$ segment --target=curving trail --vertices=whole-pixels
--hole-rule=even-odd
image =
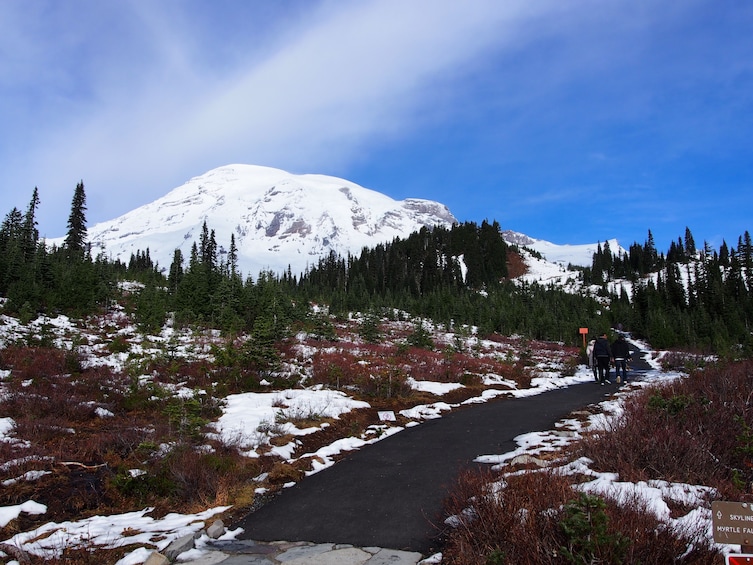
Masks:
[[[517,448],[514,438],[523,433],[550,430],[571,412],[601,401],[617,389],[617,385],[603,387],[593,381],[524,398],[496,400],[460,408],[438,419],[430,420],[354,452],[333,466],[307,478],[283,491],[269,502],[233,526],[245,528],[241,538],[262,541],[282,540],[349,544],[360,547],[375,546],[429,554],[443,525],[442,503],[460,470],[476,464],[472,461],[480,455],[506,453]],[[631,365],[633,378],[640,378],[640,373],[651,368],[637,353]]]

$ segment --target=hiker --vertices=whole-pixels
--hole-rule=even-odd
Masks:
[[[627,384],[627,363],[631,355],[629,345],[624,336],[621,333],[611,346],[611,349],[614,360],[616,379],[617,383],[623,382]]]
[[[598,378],[597,367],[595,361],[593,357],[593,352],[594,346],[596,339],[591,339],[588,343],[586,350],[587,365],[592,370],[595,381],[598,382]]]
[[[604,333],[596,339],[593,351],[593,357],[596,363],[598,371],[598,380],[601,385],[612,384],[609,378],[610,362],[613,358],[609,342],[607,338],[607,334]]]

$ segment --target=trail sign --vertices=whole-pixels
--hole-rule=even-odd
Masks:
[[[743,546],[753,546],[753,504],[734,502],[713,501],[712,506],[712,516],[713,538],[715,542],[727,544],[739,544]]]
[[[585,327],[581,327],[580,329],[579,327],[579,334],[581,334],[583,339],[583,346],[585,349],[586,345],[586,335],[588,334],[589,330],[589,329]]]

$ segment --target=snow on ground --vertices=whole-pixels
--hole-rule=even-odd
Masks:
[[[229,508],[225,506],[212,508],[200,513],[190,515],[178,514],[168,514],[158,520],[149,516],[153,508],[147,508],[140,511],[108,516],[94,516],[90,518],[73,522],[55,523],[48,523],[32,531],[18,534],[6,542],[21,548],[30,553],[48,559],[59,557],[61,548],[91,547],[116,548],[136,544],[153,545],[159,550],[163,550],[174,540],[189,534],[195,534],[203,528],[206,521]],[[118,561],[118,565],[130,565],[144,562],[152,551],[140,548]],[[227,533],[220,539],[232,539],[241,532],[236,530]],[[29,510],[39,513],[41,505],[31,506]]]
[[[543,240],[531,238],[523,236],[525,239],[522,244],[527,248],[534,250],[541,254],[547,261],[565,266],[570,265],[583,266],[591,266],[593,257],[601,243],[581,244],[556,244]],[[624,253],[626,252],[619,244],[618,240],[611,238],[608,242],[610,250],[614,253]]]
[[[569,270],[566,265],[559,264],[535,257],[527,253],[523,252],[523,257],[529,271],[515,280],[527,283],[537,283],[541,285],[546,285],[553,284],[567,291],[575,292],[583,286],[579,281],[580,273],[574,270]]]
[[[229,443],[236,445],[249,457],[257,457],[260,451],[272,451],[284,459],[290,458],[298,444],[295,438],[286,446],[274,447],[269,444],[269,431],[276,426],[294,437],[313,432],[327,424],[314,425],[318,419],[335,418],[353,409],[368,407],[367,403],[354,400],[341,392],[317,388],[303,390],[237,394],[228,397],[221,417],[213,425],[216,434]],[[109,516],[97,516],[73,522],[46,524],[31,532],[20,533],[4,541],[41,557],[57,556],[62,547],[93,546],[115,548],[130,544],[144,544],[162,549],[185,534],[198,532],[211,517],[224,511],[225,506],[190,515],[171,514],[160,519],[150,517],[150,509]],[[711,539],[711,511],[701,507],[677,520],[669,517],[666,500],[691,500],[695,506],[705,499],[706,487],[655,482],[636,484],[620,482],[613,474],[595,472],[589,469],[587,460],[582,459],[562,467],[561,472],[580,473],[593,479],[580,486],[583,490],[620,498],[640,496],[658,516],[677,528],[690,521],[707,524],[708,535]],[[629,389],[602,403],[602,413],[592,416],[588,422],[569,420],[561,422],[555,430],[526,434],[517,438],[519,448],[509,453],[481,455],[477,461],[493,464],[500,464],[522,454],[533,456],[558,449],[569,442],[576,441],[587,427],[605,429],[619,413]],[[592,380],[592,373],[585,367],[581,367],[574,376],[563,377],[557,371],[541,370],[531,382],[531,389],[517,389],[514,382],[505,382],[510,390],[489,390],[465,403],[485,402],[500,394],[523,397]],[[386,424],[372,427],[361,437],[342,438],[312,454],[302,456],[313,458],[312,474],[334,464],[334,456],[344,451],[356,449],[400,432],[405,427]],[[33,330],[51,333],[59,346],[70,346],[73,334],[80,332],[66,317],[40,320]],[[411,421],[406,426],[420,425],[421,421],[439,417],[456,406],[441,401],[419,406],[399,413]],[[12,318],[0,316],[0,345],[25,338],[29,330]],[[0,508],[0,524],[6,524],[21,513],[43,514],[47,508],[30,499],[22,504]],[[161,336],[151,336],[150,341],[173,340],[175,355],[188,354],[189,342],[195,341],[195,336],[179,336],[166,327]],[[440,396],[461,385],[411,380],[414,389],[430,392]],[[679,378],[679,374],[662,373],[654,360],[654,369],[646,374],[641,381],[634,381],[630,387],[647,386],[659,380]],[[121,358],[90,347],[88,351],[89,362],[122,365]],[[140,549],[129,553],[118,565],[129,565],[144,562],[149,550]],[[7,417],[0,420],[0,441],[10,441],[14,422]],[[194,356],[204,354],[192,346],[190,352]],[[151,348],[143,342],[142,353],[148,354]],[[191,557],[203,551],[199,542]],[[0,373],[0,395],[2,383],[8,372]],[[307,422],[305,429],[296,426],[299,422]],[[500,377],[489,376],[497,385]],[[228,532],[228,540],[239,532]],[[723,546],[725,551],[736,546]],[[206,342],[216,336],[207,335]],[[127,326],[120,331],[132,331]]]
[[[656,480],[634,483],[620,481],[617,474],[605,472],[597,472],[589,468],[591,461],[585,457],[556,468],[557,472],[591,478],[575,487],[585,492],[631,504],[639,500],[643,506],[676,531],[694,531],[705,532],[709,540],[713,542],[712,517],[708,501],[714,493],[712,488],[702,485],[682,484]],[[568,418],[558,423],[555,430],[527,433],[515,438],[518,448],[504,454],[489,454],[480,456],[474,461],[499,466],[521,456],[536,457],[548,453],[555,453],[569,444],[578,441],[586,430],[609,430],[613,421],[622,414],[624,402],[632,391],[653,385],[659,381],[666,382],[684,376],[677,372],[662,372],[656,360],[650,360],[654,368],[643,375],[640,380],[631,381],[630,387],[619,391],[609,399],[599,404],[601,412],[590,416],[586,422]],[[671,518],[670,505],[675,508],[679,505],[695,509],[678,518]],[[740,552],[740,545],[714,544],[722,553]],[[581,366],[577,375],[591,381],[592,377],[590,369]],[[645,343],[640,348],[646,350]]]
[[[544,258],[540,259],[523,250],[522,257],[528,268],[527,273],[515,279],[518,283],[537,284],[545,286],[552,285],[570,293],[577,293],[590,292],[594,297],[601,289],[601,285],[593,285],[586,287],[582,284],[580,271],[568,268],[571,263]],[[620,279],[607,282],[607,290],[620,297],[623,289],[627,292],[628,296],[632,296],[633,284],[629,281]],[[572,263],[574,266],[580,263]]]
[[[269,435],[265,434],[265,430],[275,429],[279,435],[288,434],[295,436],[310,434],[319,430],[322,426],[312,426],[302,429],[295,426],[294,421],[313,421],[324,418],[337,418],[342,414],[358,408],[369,408],[369,403],[353,400],[340,391],[320,389],[318,390],[289,390],[265,393],[247,393],[231,395],[225,399],[226,403],[222,416],[211,426],[217,430],[217,435],[227,444],[236,446],[243,454],[252,457],[258,457],[260,447],[269,445]],[[295,441],[284,446],[271,448],[270,452],[288,460],[297,446]]]

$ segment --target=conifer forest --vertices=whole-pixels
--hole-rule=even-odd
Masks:
[[[403,240],[399,238],[346,257],[331,254],[303,273],[240,273],[235,241],[217,242],[211,226],[203,225],[199,240],[193,243],[189,258],[176,249],[171,265],[155,265],[147,248],[133,254],[127,264],[103,255],[93,256],[86,242],[86,199],[83,181],[75,187],[64,244],[50,247],[39,236],[36,215],[41,200],[36,188],[25,211],[14,208],[5,214],[0,230],[0,295],[6,298],[4,310],[24,320],[40,313],[82,315],[107,307],[108,302],[122,297],[119,281],[139,281],[144,287],[129,300],[139,324],[145,329],[159,328],[170,315],[177,324],[202,324],[229,333],[249,331],[259,343],[272,343],[298,327],[327,335],[329,322],[311,305],[326,305],[330,314],[346,316],[350,311],[390,317],[429,318],[444,325],[465,324],[477,326],[481,335],[494,332],[579,345],[578,327],[600,331],[619,326],[658,348],[678,348],[701,353],[711,352],[736,358],[751,355],[751,321],[753,317],[753,243],[747,231],[733,244],[724,241],[718,249],[705,243],[697,245],[689,228],[664,251],[658,249],[649,230],[646,242],[630,244],[627,252],[612,251],[608,243],[600,244],[590,267],[577,268],[581,292],[572,292],[551,284],[515,281],[525,268],[520,254],[536,252],[505,243],[498,222],[464,222],[449,228],[422,229]],[[220,254],[218,244],[229,251]]]

